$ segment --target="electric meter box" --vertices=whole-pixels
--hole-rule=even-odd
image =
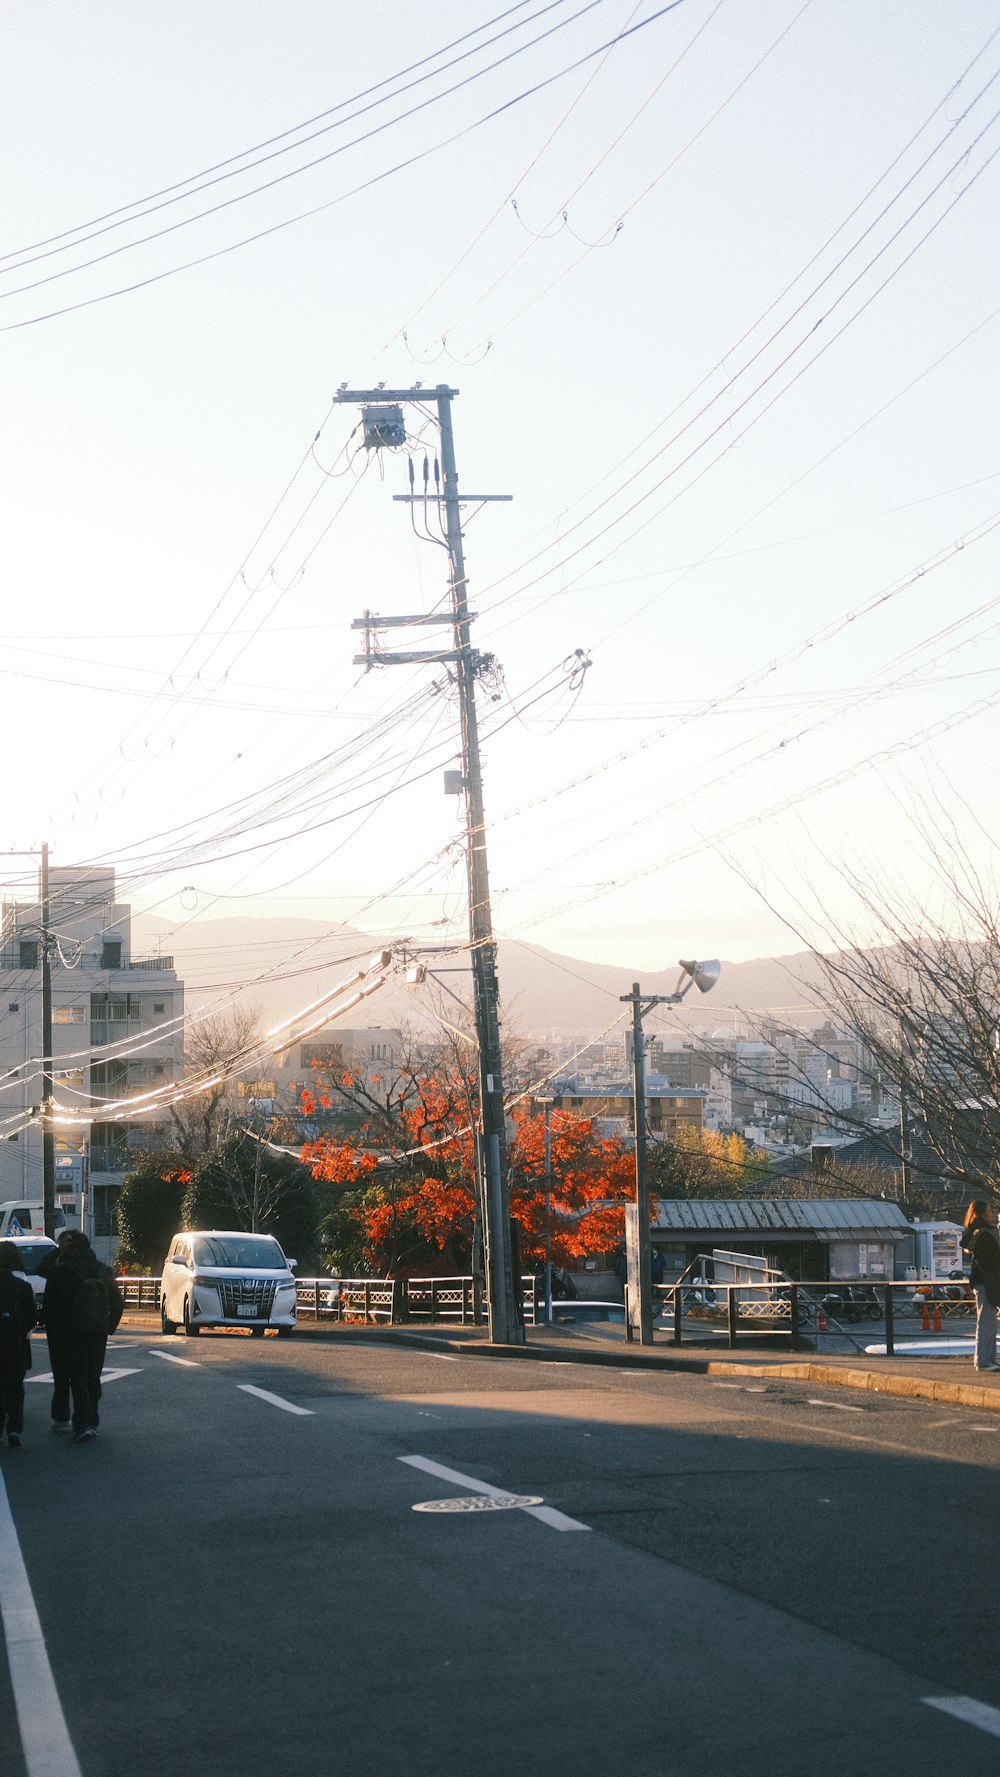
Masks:
[[[366,449],[403,446],[407,442],[402,408],[397,405],[380,405],[365,408],[362,412],[363,440]]]

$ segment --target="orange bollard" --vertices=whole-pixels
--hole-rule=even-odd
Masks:
[[[825,1333],[828,1329],[827,1314],[821,1306],[818,1311],[817,1320],[817,1329],[820,1334]]]
[[[928,1303],[925,1296],[923,1302],[921,1325],[921,1329],[925,1331],[931,1330]]]
[[[942,1332],[942,1319],[939,1304],[935,1301],[934,1305],[933,1322],[933,1330],[936,1332]]]

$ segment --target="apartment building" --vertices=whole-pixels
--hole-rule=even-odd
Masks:
[[[142,1096],[181,1077],[183,1056],[183,988],[169,956],[132,956],[130,907],[117,901],[114,869],[71,867],[50,870],[49,903],[53,1094],[57,1192],[69,1219],[81,1219],[102,1256],[111,1256],[117,1234],[115,1209],[122,1182],[140,1151],[158,1146],[164,1134],[164,1115],[142,1108]],[[37,1113],[42,1094],[42,919],[40,902],[4,901],[0,918],[0,1200],[37,1200],[42,1195],[42,1129]]]

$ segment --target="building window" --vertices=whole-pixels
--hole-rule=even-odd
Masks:
[[[33,939],[29,940],[21,939],[19,943],[19,968],[23,970],[32,970],[37,969],[39,962],[39,948],[38,941]]]
[[[19,1010],[19,1002],[9,1002],[8,1007],[8,1013],[17,1013]]]
[[[153,1011],[154,1015],[162,1015],[165,1011],[165,1002],[158,1002],[153,1004]]]
[[[53,1008],[53,1024],[70,1025],[82,1025],[85,1021],[85,1009],[83,1005],[60,1005]]]
[[[121,967],[122,955],[122,939],[104,939],[102,943],[100,968],[115,971]]]

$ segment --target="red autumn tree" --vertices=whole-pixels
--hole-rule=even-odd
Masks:
[[[474,1167],[476,1079],[454,1056],[424,1049],[398,1064],[390,1081],[361,1079],[346,1073],[319,1077],[307,1098],[308,1112],[347,1110],[355,1126],[349,1135],[333,1129],[305,1145],[302,1156],[318,1181],[330,1183],[337,1193],[320,1230],[330,1256],[339,1255],[342,1269],[352,1269],[351,1253],[365,1269],[384,1271],[442,1266],[448,1269],[479,1269],[480,1218]],[[634,1160],[621,1142],[596,1136],[591,1120],[556,1110],[550,1118],[552,1192],[548,1219],[545,1202],[544,1118],[515,1106],[509,1151],[511,1213],[519,1225],[521,1261],[527,1265],[544,1261],[549,1234],[553,1262],[564,1264],[612,1250],[623,1237],[623,1204],[634,1191]]]

